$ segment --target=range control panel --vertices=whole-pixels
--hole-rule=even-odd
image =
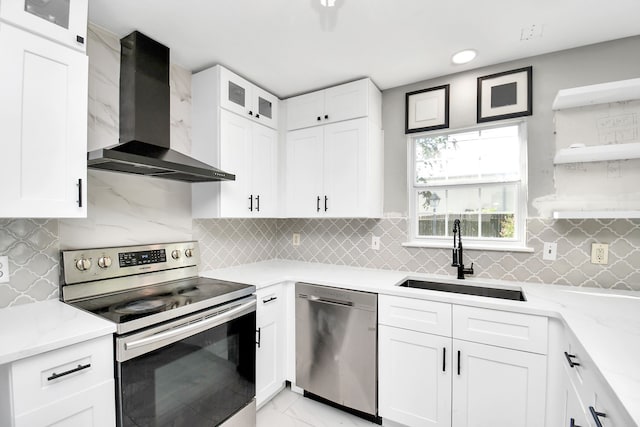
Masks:
[[[66,285],[133,275],[134,274],[147,273],[186,267],[198,267],[199,260],[198,242],[194,241],[147,245],[76,250],[62,251],[63,280]]]

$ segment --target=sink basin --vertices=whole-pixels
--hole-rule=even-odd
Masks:
[[[415,280],[406,280],[406,281],[397,286],[403,287],[423,289],[446,292],[473,295],[487,297],[512,300],[517,301],[526,301],[524,294],[519,290],[504,289],[476,286],[452,284]]]

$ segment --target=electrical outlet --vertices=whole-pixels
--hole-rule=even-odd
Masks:
[[[601,264],[605,265],[608,264],[608,244],[592,243],[591,254],[591,264]]]
[[[544,243],[543,256],[542,255],[543,260],[552,260],[550,261],[556,260],[557,256],[557,243]]]
[[[5,283],[9,282],[10,275],[9,272],[9,264],[8,257],[6,256],[0,256],[0,283]]]
[[[300,234],[298,233],[293,233],[292,240],[292,245],[295,246],[299,246],[300,244]]]
[[[372,236],[371,247],[371,249],[375,250],[379,250],[380,248],[380,237],[378,236]]]

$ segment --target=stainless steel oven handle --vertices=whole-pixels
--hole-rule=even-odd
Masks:
[[[130,342],[124,343],[125,350],[133,350],[133,349],[150,345],[160,341],[170,340],[171,338],[185,334],[194,331],[192,330],[207,329],[209,326],[223,323],[233,317],[237,314],[251,307],[256,305],[256,300],[251,301],[236,307],[219,315],[200,321],[153,335],[145,338]]]

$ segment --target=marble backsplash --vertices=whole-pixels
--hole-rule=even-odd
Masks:
[[[454,276],[454,270],[450,266],[450,249],[413,248],[401,246],[406,239],[407,218],[386,218],[382,219],[221,219],[193,220],[193,228],[177,231],[176,240],[184,233],[199,241],[202,260],[201,271],[273,259],[287,259],[373,268],[421,272]],[[498,252],[465,250],[465,261],[475,263],[476,277],[540,283],[623,289],[640,291],[640,220],[555,220],[530,219],[527,223],[528,232],[527,245],[534,249],[533,253]],[[0,308],[58,297],[59,251],[63,244],[58,234],[74,224],[68,220],[0,219],[0,254],[9,255],[11,282],[0,284]],[[590,264],[590,250],[592,242],[609,243],[609,265]],[[104,238],[105,244],[120,244],[130,242],[129,230],[112,228],[110,236]],[[558,258],[554,261],[542,261],[543,242],[557,242]],[[373,251],[370,247],[371,235],[381,236],[381,250]],[[295,248],[290,242],[293,232],[301,234],[301,244]],[[147,230],[150,239],[154,232]],[[100,246],[88,244],[80,247]]]

